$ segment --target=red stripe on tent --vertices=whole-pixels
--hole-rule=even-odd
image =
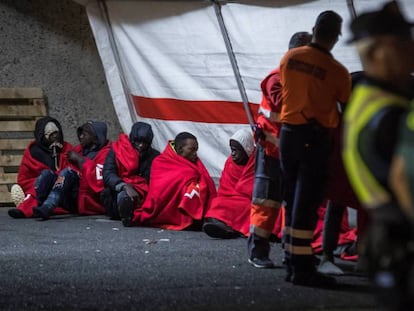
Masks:
[[[140,117],[164,120],[179,120],[210,123],[248,124],[248,119],[242,102],[218,101],[199,101],[181,100],[165,98],[150,98],[138,96],[133,96],[136,112]],[[253,118],[256,119],[257,115],[258,105],[249,103],[250,110],[253,114]]]

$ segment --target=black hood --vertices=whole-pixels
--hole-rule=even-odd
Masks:
[[[45,128],[47,123],[52,122],[56,125],[60,132],[59,139],[59,141],[62,145],[64,141],[63,133],[61,125],[57,119],[47,116],[40,119],[38,119],[35,125],[34,135],[36,142],[38,145],[43,147],[48,148],[49,143],[47,141],[44,134],[45,134]]]
[[[132,127],[129,135],[129,139],[131,142],[136,141],[142,141],[147,143],[151,146],[152,142],[154,135],[152,130],[151,125],[148,124],[144,122],[136,122]]]
[[[89,131],[94,133],[95,139],[92,146],[87,146],[83,148],[83,153],[84,155],[89,157],[90,158],[94,158],[98,151],[107,144],[108,139],[107,138],[107,126],[105,122],[97,121],[88,121],[88,122],[84,124],[77,129],[77,134],[79,139],[82,129],[84,128],[89,130]]]
[[[55,119],[51,117],[47,116],[37,120],[35,127],[34,134],[35,142],[30,148],[30,153],[33,158],[44,164],[54,171],[59,170],[59,160],[61,149],[63,146],[64,141],[62,128],[60,123]],[[50,122],[55,124],[59,131],[59,142],[61,143],[61,147],[57,144],[50,145],[48,141],[45,136],[45,131],[46,125]]]

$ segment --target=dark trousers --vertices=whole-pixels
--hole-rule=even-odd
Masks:
[[[339,238],[342,220],[347,207],[342,204],[330,201],[327,205],[324,219],[323,238],[323,249],[324,253],[330,256],[333,256],[333,254],[338,245]]]
[[[289,270],[293,269],[294,272],[304,272],[314,268],[313,256],[311,252],[311,242],[317,219],[317,210],[323,199],[324,193],[324,189],[327,173],[327,166],[329,155],[331,148],[331,138],[329,129],[323,128],[315,128],[310,125],[294,125],[282,124],[280,139],[281,166],[284,186],[285,190],[286,214],[285,219],[286,227],[290,228],[284,238],[286,258]]]
[[[103,191],[101,193],[101,201],[104,206],[106,213],[111,219],[116,220],[120,220],[121,218],[119,214],[118,208],[121,202],[122,202],[129,198],[129,197],[126,192],[126,191],[117,192],[109,187],[105,187]]]
[[[276,202],[281,202],[281,190],[282,188],[281,181],[280,160],[266,155],[265,150],[259,143],[256,148],[255,169],[254,183],[253,194],[253,204],[259,204],[265,200],[270,200]]]
[[[50,170],[43,170],[36,180],[35,185],[36,195],[38,206],[45,204],[52,208],[61,207],[71,212],[77,212],[77,203],[79,184],[79,176],[77,172],[71,169],[67,168],[59,172],[59,175]]]

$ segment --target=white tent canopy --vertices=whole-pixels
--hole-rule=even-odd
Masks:
[[[289,39],[295,31],[311,31],[317,15],[323,10],[334,10],[344,18],[342,37],[333,50],[334,57],[344,64],[350,72],[362,69],[354,47],[344,44],[350,36],[348,27],[351,17],[349,4],[353,2],[356,13],[381,6],[387,1],[357,0],[352,1],[338,0],[293,1],[289,0],[239,1],[101,1],[76,0],[85,6],[103,64],[114,105],[123,130],[128,133],[133,122],[138,120],[150,123],[155,131],[154,146],[162,151],[168,140],[173,139],[178,132],[187,131],[196,135],[199,141],[199,156],[206,165],[213,177],[219,177],[225,160],[229,154],[228,139],[239,128],[249,126],[249,114],[254,114],[261,99],[260,82],[269,71],[278,66],[281,56],[286,52]],[[414,1],[407,0],[398,2],[405,13],[414,13]]]

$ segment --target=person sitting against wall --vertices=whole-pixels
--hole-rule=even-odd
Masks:
[[[131,215],[130,211],[141,206],[147,194],[151,167],[153,159],[161,153],[157,150],[153,149],[151,146],[154,135],[150,124],[143,122],[135,122],[132,127],[129,136],[123,133],[120,134],[118,140],[112,143],[111,149],[106,158],[103,170],[103,175],[105,188],[101,195],[101,200],[104,205],[108,216],[112,219],[121,219],[124,226],[129,226],[131,221]]]
[[[56,207],[61,207],[73,213],[77,213],[81,215],[105,214],[105,210],[100,199],[100,193],[104,190],[103,176],[102,172],[105,159],[110,149],[111,142],[107,138],[107,127],[106,123],[98,121],[89,121],[77,129],[77,135],[80,143],[67,153],[68,160],[71,165],[57,174],[49,170],[43,171],[36,181],[36,190],[38,201],[42,202],[34,210],[34,214],[46,221],[53,213]]]
[[[202,161],[197,157],[198,145],[197,139],[193,134],[186,132],[182,132],[177,135],[173,141],[169,141],[166,147],[162,153],[154,159],[151,169],[149,191],[147,196],[142,206],[133,211],[132,225],[136,225],[156,227],[171,230],[182,230],[187,229],[200,230],[204,216],[213,199],[217,194],[214,182]]]
[[[57,174],[69,164],[67,160],[66,153],[72,149],[72,145],[65,141],[61,125],[58,120],[48,116],[36,120],[34,134],[34,140],[28,145],[23,154],[22,160],[18,172],[17,179],[17,183],[11,187],[11,198],[17,208],[8,209],[8,215],[13,218],[28,218],[33,217],[33,208],[38,205],[36,196],[35,185],[36,178],[40,175],[43,170],[49,170]],[[61,213],[65,211],[61,210],[55,210],[56,213]]]
[[[248,129],[240,129],[230,137],[229,142],[231,154],[226,161],[220,178],[217,196],[213,199],[210,207],[205,216],[205,221],[203,225],[203,230],[209,237],[226,239],[249,235],[250,217],[250,209],[254,179],[255,149],[254,141],[252,131]]]

